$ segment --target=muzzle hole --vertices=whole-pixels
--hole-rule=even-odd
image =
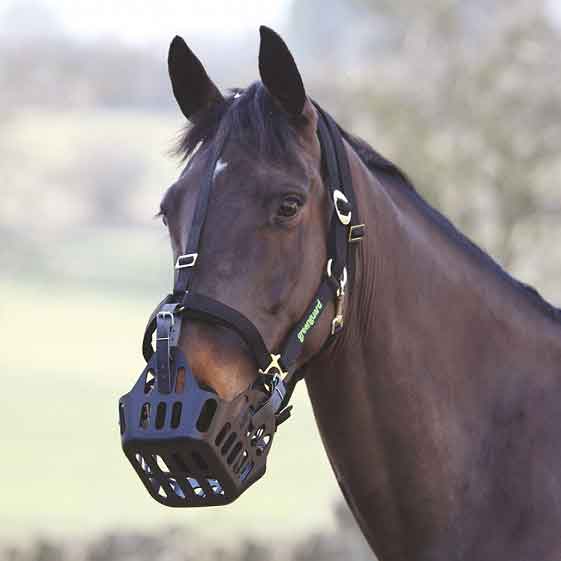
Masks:
[[[138,463],[143,471],[147,474],[151,474],[152,472],[150,467],[147,463],[144,458],[140,453],[135,453],[135,458]]]
[[[153,457],[157,465],[161,472],[165,473],[169,473],[170,471],[169,467],[160,455],[154,455]]]
[[[124,403],[120,402],[119,405],[119,418],[120,434],[123,435],[126,429],[126,425],[124,407]]]
[[[228,433],[231,427],[230,423],[226,423],[221,430],[217,436],[215,440],[215,444],[219,447]]]
[[[242,448],[242,446],[241,442],[238,442],[233,448],[227,459],[228,466],[229,465],[231,465],[237,457],[240,452]]]
[[[213,399],[209,399],[205,401],[203,406],[199,417],[197,421],[197,429],[201,432],[207,432],[209,429],[214,416],[217,409],[217,401]]]
[[[224,455],[228,452],[234,443],[237,437],[237,433],[231,433],[228,437],[221,450],[221,454]]]
[[[186,499],[185,494],[183,490],[178,482],[175,478],[170,478],[169,481],[170,486],[172,490],[176,496],[182,499]]]
[[[244,449],[238,461],[234,466],[233,471],[234,469],[234,473],[239,474],[240,470],[244,467],[247,461],[249,456],[248,451]]]
[[[146,401],[141,408],[139,422],[139,427],[145,430],[149,428],[150,422],[151,404]]]
[[[175,402],[173,405],[172,410],[171,423],[171,427],[175,429],[180,425],[182,409],[182,403],[180,402]]]
[[[207,479],[207,481],[210,487],[213,494],[216,495],[224,495],[224,491],[222,488],[221,484],[218,480],[214,479]]]
[[[240,475],[240,479],[241,481],[245,481],[252,471],[254,467],[254,462],[250,462],[246,466],[242,471]]]
[[[157,407],[156,414],[155,428],[159,430],[162,429],[165,423],[166,411],[166,403],[164,402],[160,402]]]
[[[194,494],[199,497],[203,498],[206,497],[206,494],[201,486],[198,481],[199,480],[189,477],[188,476],[187,480],[192,489]]]

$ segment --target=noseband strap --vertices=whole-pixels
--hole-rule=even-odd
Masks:
[[[169,357],[173,355],[173,348],[178,345],[181,328],[181,317],[191,317],[233,329],[244,341],[259,367],[258,382],[270,388],[270,401],[275,410],[278,424],[288,416],[285,407],[296,383],[301,377],[295,369],[308,335],[319,323],[319,318],[330,302],[335,302],[335,315],[328,340],[337,335],[343,327],[348,265],[351,255],[350,244],[363,239],[365,227],[359,223],[349,163],[339,128],[331,117],[315,103],[318,113],[318,135],[320,143],[323,172],[333,206],[327,243],[328,259],[326,270],[315,295],[299,322],[290,330],[277,355],[269,351],[259,331],[247,317],[223,303],[207,296],[190,292],[191,285],[199,255],[200,241],[207,213],[212,189],[214,169],[227,141],[228,134],[223,134],[215,144],[211,164],[200,189],[184,253],[177,261],[173,293],[165,297],[153,313],[146,328],[143,341],[143,355],[148,363],[156,352],[158,385],[165,390],[174,386],[170,377]],[[157,332],[156,351],[152,346],[152,334]]]

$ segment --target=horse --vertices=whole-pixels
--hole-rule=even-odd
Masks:
[[[354,250],[342,331],[326,346],[336,308],[331,301],[305,343],[299,360],[321,437],[339,486],[371,548],[381,561],[529,561],[559,561],[561,550],[561,311],[543,300],[535,290],[514,279],[424,200],[404,172],[364,142],[339,127],[350,168],[358,211],[367,233]],[[334,210],[328,191],[317,133],[318,110],[307,94],[295,60],[281,37],[269,28],[260,27],[259,81],[223,96],[186,43],[177,36],[170,45],[168,64],[173,93],[184,116],[191,122],[179,141],[178,152],[189,164],[161,200],[160,213],[169,231],[174,260],[181,256],[201,182],[211,174],[213,187],[200,243],[200,254],[192,289],[239,310],[257,326],[269,348],[275,349],[309,304],[326,267],[328,225]],[[189,319],[179,344],[200,383],[230,401],[255,380],[255,362],[244,344],[230,328]],[[213,146],[227,136],[223,151],[211,170]]]

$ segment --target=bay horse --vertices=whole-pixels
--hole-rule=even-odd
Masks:
[[[340,488],[371,547],[381,561],[530,561],[560,561],[561,553],[561,313],[529,287],[515,280],[422,198],[405,174],[363,141],[342,130],[357,204],[367,235],[354,254],[344,328],[332,344],[324,348],[334,311],[332,303],[307,341],[300,362],[321,436]],[[214,185],[201,238],[201,258],[193,284],[196,290],[236,308],[257,326],[269,348],[274,350],[311,300],[326,265],[328,220],[334,209],[326,190],[316,128],[319,114],[307,94],[294,59],[280,36],[262,26],[259,59],[260,81],[223,97],[185,42],[177,36],[171,44],[168,63],[174,95],[185,117],[193,123],[181,139],[179,151],[190,163],[162,199],[161,208],[176,260],[186,242],[186,227],[193,216],[197,190],[208,170],[213,143],[227,131],[228,141],[212,172]],[[224,399],[232,399],[255,379],[255,367],[250,354],[230,330],[191,320],[180,345],[200,381]]]

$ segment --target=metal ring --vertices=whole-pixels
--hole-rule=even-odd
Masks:
[[[341,287],[341,288],[345,288],[347,281],[348,276],[346,267],[344,267],[343,270],[341,278],[338,281]],[[332,278],[332,266],[333,258],[330,258],[327,263],[327,265],[326,269],[328,277]]]
[[[339,220],[344,226],[350,225],[352,212],[350,209],[347,214],[343,214],[338,207],[338,202],[342,201],[348,204],[350,203],[344,193],[338,189],[335,189],[333,193],[333,198],[335,210]]]

